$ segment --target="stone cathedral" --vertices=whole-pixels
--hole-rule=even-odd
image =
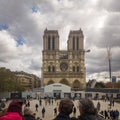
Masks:
[[[85,53],[84,46],[84,37],[83,32],[80,28],[80,30],[71,30],[69,33],[67,43],[67,50],[60,50],[59,47],[59,34],[57,30],[49,30],[45,29],[43,37],[43,45],[42,58],[43,56],[42,62],[43,60],[42,67],[42,84],[43,86],[55,83],[61,83],[70,86],[73,90],[77,90],[82,89],[86,87],[86,76],[85,61],[84,57]]]

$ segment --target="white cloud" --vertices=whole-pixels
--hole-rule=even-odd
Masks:
[[[2,30],[4,31],[0,31],[0,61],[6,62],[10,60],[11,59],[15,58],[17,53],[16,52],[17,48],[16,50],[16,43],[12,36],[6,31]]]
[[[22,70],[27,72],[34,73],[40,76],[41,67],[42,59],[41,54],[42,56],[43,43],[42,39],[45,28],[58,30],[60,38],[60,49],[66,49],[69,31],[76,29],[82,29],[85,37],[85,49],[91,49],[91,52],[86,54],[86,61],[87,77],[92,76],[99,74],[103,72],[107,72],[107,68],[108,66],[106,62],[106,49],[109,45],[112,49],[112,61],[113,71],[119,71],[120,65],[119,63],[120,59],[119,55],[120,47],[119,49],[120,44],[119,40],[120,36],[120,5],[118,0],[51,0],[53,1],[45,0],[0,0],[0,25],[4,24],[8,25],[8,29],[5,31],[0,31],[0,65],[5,66],[14,70]],[[24,45],[16,47],[16,40],[20,35],[25,40]],[[31,8],[36,7],[36,12],[33,12]]]

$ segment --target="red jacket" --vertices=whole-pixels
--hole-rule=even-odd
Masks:
[[[5,115],[0,117],[0,120],[22,120],[22,117],[19,113],[15,112],[7,112]]]

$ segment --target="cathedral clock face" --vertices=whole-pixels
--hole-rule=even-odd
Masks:
[[[60,66],[61,71],[66,71],[68,68],[68,64],[66,63],[61,63]]]

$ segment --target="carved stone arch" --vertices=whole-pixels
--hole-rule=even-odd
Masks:
[[[55,82],[53,80],[49,80],[47,84],[48,85],[53,84]]]
[[[75,79],[72,85],[72,87],[74,90],[78,90],[82,88],[82,85],[80,81],[76,79],[76,81]]]
[[[65,79],[63,79],[59,82],[61,83],[69,86],[69,82]]]

